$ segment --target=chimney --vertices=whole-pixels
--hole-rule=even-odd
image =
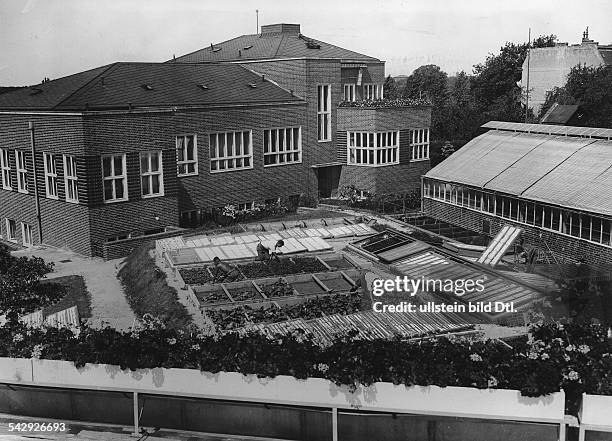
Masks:
[[[282,23],[278,24],[262,25],[261,28],[261,34],[285,34],[300,35],[300,24],[291,24]]]

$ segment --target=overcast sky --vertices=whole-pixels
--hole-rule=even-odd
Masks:
[[[529,26],[533,36],[555,33],[562,42],[578,43],[585,27],[590,26],[590,37],[603,44],[612,43],[612,2],[608,0],[373,0],[248,0],[120,0],[0,0],[0,85],[28,85],[40,82],[43,77],[56,78],[117,61],[162,61],[239,35],[257,32],[255,9],[259,9],[259,25],[279,22],[300,23],[303,34],[387,61],[386,74],[408,74],[422,64],[437,64],[450,74],[463,70],[471,72],[473,65],[484,60],[488,53],[497,51],[506,41],[527,42]]]

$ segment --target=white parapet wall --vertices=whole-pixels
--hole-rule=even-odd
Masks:
[[[264,378],[232,372],[225,372],[213,374],[190,369],[145,369],[134,371],[122,370],[117,366],[97,364],[88,364],[78,370],[72,362],[51,360],[0,358],[0,383],[63,388],[117,391],[262,403],[269,403],[337,409],[358,409],[377,412],[386,412],[501,420],[527,421],[556,424],[563,424],[565,407],[565,396],[563,391],[536,398],[524,397],[517,390],[483,389],[456,387],[418,386],[408,387],[379,382],[367,387],[359,386],[352,392],[347,386],[338,386],[326,379],[312,378],[301,380],[288,376],[278,376],[274,378]]]

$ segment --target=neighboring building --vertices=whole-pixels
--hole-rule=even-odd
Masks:
[[[0,231],[3,240],[29,245],[42,243],[66,248],[82,254],[109,257],[111,245],[126,239],[159,233],[169,228],[197,222],[212,210],[230,203],[240,208],[281,197],[297,199],[315,186],[310,176],[313,163],[312,145],[303,141],[306,103],[288,91],[238,65],[143,63],[117,63],[0,95]]]
[[[611,226],[612,218],[612,129],[605,129],[517,123],[490,122],[482,126],[490,130],[474,139],[426,174],[423,180],[423,211],[430,216],[491,236],[496,235],[504,224],[514,224],[523,228],[526,244],[545,250],[549,249],[562,261],[583,259],[589,263],[609,264],[612,260]]]
[[[431,107],[417,101],[383,105],[384,62],[376,58],[351,51],[301,35],[299,24],[275,24],[261,27],[261,34],[244,35],[174,59],[168,63],[237,63],[275,82],[306,100],[308,104],[303,140],[308,161],[313,167],[311,172],[319,195],[325,197],[335,195],[342,186],[353,185],[364,191],[380,194],[418,190],[420,186],[420,176],[429,170],[429,131],[431,116]]]
[[[521,86],[525,89],[529,83],[529,106],[537,116],[546,99],[546,94],[555,88],[564,86],[571,69],[579,65],[583,65],[597,67],[607,65],[612,65],[612,45],[604,46],[588,38],[588,28],[583,35],[582,43],[569,46],[565,43],[557,43],[555,47],[535,48],[531,49],[522,66],[522,73]],[[529,71],[529,81],[526,80]]]

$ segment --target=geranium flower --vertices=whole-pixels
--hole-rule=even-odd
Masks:
[[[583,344],[578,347],[579,352],[583,353],[584,354],[588,353],[590,351],[590,347],[587,345]]]
[[[571,344],[569,345],[564,349],[568,352],[571,352],[576,350],[576,347],[574,345]]]
[[[572,370],[571,369],[567,375],[564,375],[564,378],[568,379],[572,381],[576,381],[579,380],[580,376],[579,375],[576,371]]]
[[[16,333],[13,338],[13,342],[20,342],[24,340],[24,336],[20,333]]]
[[[549,354],[545,353],[544,352],[541,356],[542,361],[543,360],[546,360],[550,358]]]
[[[534,360],[538,359],[539,357],[539,355],[535,352],[530,352],[528,358]]]
[[[167,341],[170,345],[172,345],[176,344],[177,340],[174,338],[168,338]]]
[[[474,362],[480,362],[482,361],[482,357],[480,355],[476,354],[471,354],[470,356],[470,360]]]
[[[191,349],[197,351],[199,351],[201,349],[199,344],[195,344],[191,346]]]
[[[498,381],[495,377],[491,376],[488,381],[488,387],[496,387],[498,385]]]
[[[42,354],[43,346],[42,344],[38,344],[34,346],[31,356],[31,358],[38,359],[40,358]]]
[[[328,365],[323,363],[320,363],[316,366],[319,371],[323,373],[327,372],[329,370],[329,366]]]

